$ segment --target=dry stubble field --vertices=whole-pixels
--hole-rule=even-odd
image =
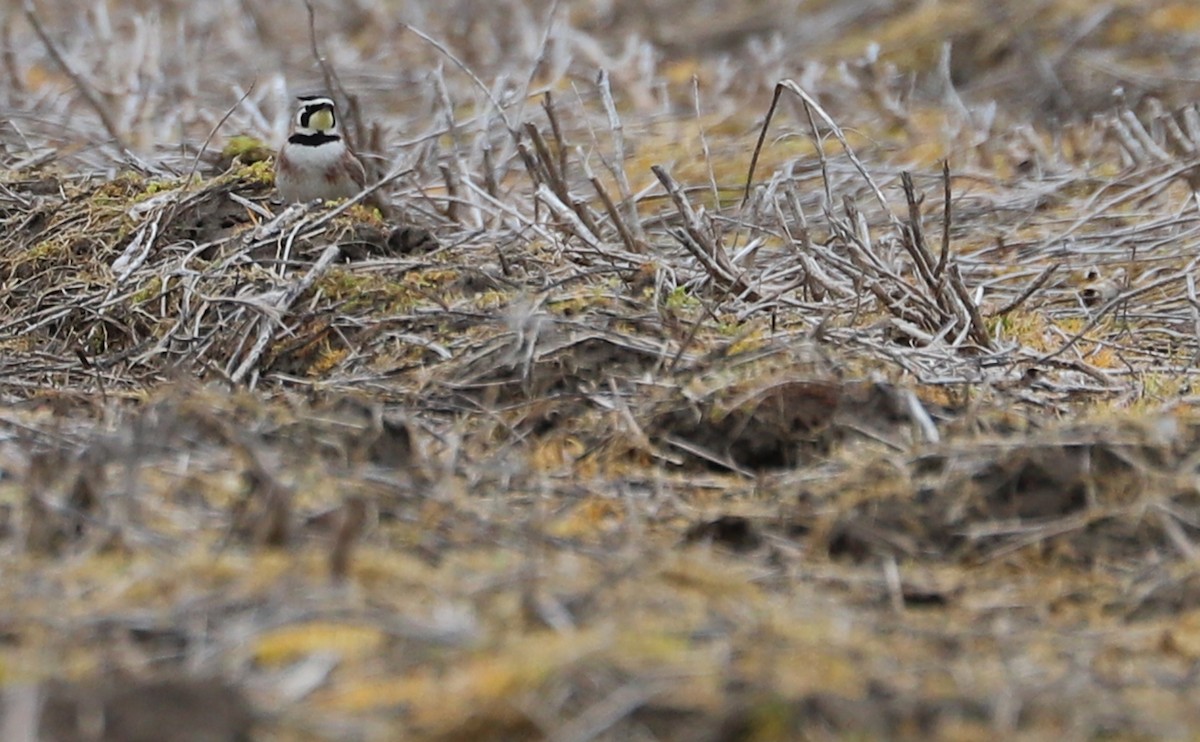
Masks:
[[[899,0],[314,2],[315,24],[302,0],[8,1],[0,9],[0,733],[5,742],[233,742],[237,740],[467,740],[1182,739],[1200,730],[1200,425],[1191,384],[1200,350],[1200,197],[1200,10],[1192,0]],[[352,134],[392,206],[387,216],[355,204],[285,208],[272,200],[269,154],[284,133],[293,95],[333,86]]]

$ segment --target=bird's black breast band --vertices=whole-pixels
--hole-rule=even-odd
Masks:
[[[341,138],[339,135],[324,133],[303,134],[299,133],[291,134],[288,139],[289,143],[308,146],[317,146],[331,142],[339,141]]]

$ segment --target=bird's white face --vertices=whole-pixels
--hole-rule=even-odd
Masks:
[[[331,99],[323,97],[313,97],[300,100],[301,104],[296,113],[294,124],[294,133],[306,135],[320,134],[331,135],[338,135],[334,104]]]

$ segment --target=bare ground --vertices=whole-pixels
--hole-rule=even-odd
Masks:
[[[249,1],[76,4],[45,0],[0,8],[0,165],[0,738],[9,741],[465,740],[1118,739],[1187,738],[1200,725],[1199,420],[1192,392],[1200,319],[1193,273],[1200,253],[1199,11],[1189,2],[774,0],[759,2],[315,2]],[[273,200],[269,157],[284,132],[293,94],[332,88],[390,207],[385,215],[357,203],[286,207]]]

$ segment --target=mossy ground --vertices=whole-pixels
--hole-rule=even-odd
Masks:
[[[1197,451],[1200,431],[1191,384],[1200,346],[1194,271],[1200,245],[1196,194],[1200,19],[1191,2],[819,2],[314,3],[325,71],[314,61],[304,4],[279,1],[99,5],[79,18],[73,3],[42,1],[34,18],[0,9],[7,123],[0,128],[0,641],[1,728],[7,740],[121,740],[457,740],[1184,739],[1200,728]],[[269,154],[290,114],[290,93],[321,91],[331,70],[343,84],[344,125],[383,187],[386,209],[346,204],[288,207],[273,200]],[[786,80],[746,198],[742,186],[777,83]],[[78,89],[94,85],[113,132]]]

